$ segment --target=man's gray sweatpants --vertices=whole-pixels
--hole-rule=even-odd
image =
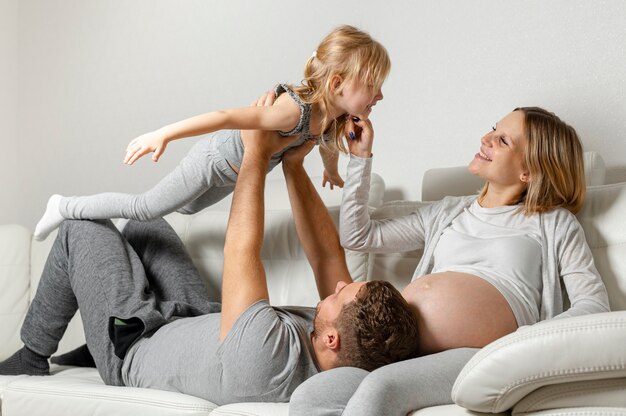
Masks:
[[[71,318],[80,308],[87,344],[102,378],[108,385],[124,385],[120,372],[123,360],[116,356],[109,332],[111,317],[123,319],[139,318],[143,324],[143,333],[149,333],[175,318],[192,316],[219,311],[220,305],[210,300],[204,284],[178,236],[163,219],[147,222],[129,221],[122,236],[110,221],[63,221],[44,268],[37,292],[30,306],[21,330],[22,342],[32,350],[44,356],[50,356],[55,352]]]

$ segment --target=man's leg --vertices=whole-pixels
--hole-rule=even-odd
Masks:
[[[208,313],[220,312],[219,293],[209,293],[197,269],[182,242],[176,233],[165,220],[160,219],[155,221],[145,222],[130,221],[124,229],[122,234],[138,255],[144,267],[147,277],[150,282],[150,288],[157,298],[161,309],[167,319],[173,316],[195,316]]]
[[[45,268],[37,295],[31,305],[22,330],[22,339],[29,349],[43,356],[48,356],[55,351],[69,321],[76,310],[76,306],[80,308],[88,346],[101,375],[107,384],[122,385],[120,370],[125,350],[111,340],[116,334],[116,322],[120,322],[127,335],[133,336],[125,347],[142,334],[157,329],[178,312],[187,313],[197,307],[200,311],[207,307],[206,296],[201,305],[188,306],[183,298],[179,304],[168,303],[162,312],[157,298],[151,290],[143,265],[131,245],[124,239],[110,222],[65,221],[61,227]]]
[[[114,347],[109,337],[109,318],[133,312],[141,306],[154,306],[154,299],[147,294],[148,286],[142,264],[138,257],[109,221],[96,222],[84,221],[65,221],[61,226],[56,240],[50,253],[35,297],[32,302],[22,328],[21,336],[26,347],[44,356],[49,356],[55,351],[68,323],[78,307],[80,308],[87,343],[101,375],[107,384],[122,385],[119,369],[123,361],[114,354]],[[133,300],[144,300],[137,305]]]
[[[207,313],[219,312],[221,307],[217,301],[217,293],[207,297],[207,290],[198,272],[178,235],[173,230],[166,221],[160,219],[155,221],[145,222],[129,221],[123,231],[123,235],[143,264],[147,279],[150,283],[150,291],[154,294],[158,308],[165,321],[169,321],[173,316],[195,316]],[[62,365],[96,366],[86,344],[76,349],[60,356],[52,357],[51,362]]]
[[[55,241],[46,261],[36,294],[31,303],[21,330],[21,337],[24,347],[7,360],[0,364],[0,374],[7,375],[27,374],[32,375],[44,375],[49,374],[48,357],[55,352],[69,322],[76,312],[78,305],[69,281],[68,272],[67,256],[62,246],[60,235]]]
[[[122,237],[109,221],[103,224],[81,221],[67,221],[62,233],[71,244],[67,244],[69,261],[70,279],[82,316],[88,347],[105,382],[116,385],[122,384],[120,372],[122,360],[128,348],[141,335],[154,331],[175,317],[192,316],[208,312],[210,308],[206,292],[189,257],[182,247],[182,243],[164,220],[158,220],[149,223],[139,224],[131,222],[124,228],[130,239],[136,243],[147,264],[153,261],[162,266],[148,264],[144,267],[141,258],[130,243]],[[153,244],[145,241],[153,238],[157,242]],[[162,257],[164,261],[156,261]]]

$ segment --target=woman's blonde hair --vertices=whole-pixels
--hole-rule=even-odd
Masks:
[[[529,172],[529,178],[528,187],[517,202],[523,204],[522,211],[527,215],[549,211],[558,207],[564,208],[575,214],[581,209],[584,203],[586,192],[586,188],[582,145],[574,128],[564,122],[553,113],[538,107],[521,107],[514,110],[523,112],[525,117],[525,130],[527,141],[524,152],[525,156],[524,163]],[[481,191],[481,196],[485,195],[488,184]]]
[[[391,63],[386,49],[368,34],[352,26],[343,25],[330,32],[321,42],[314,53],[305,64],[303,84],[292,88],[306,103],[319,105],[322,111],[321,131],[330,135],[335,146],[343,152],[347,151],[342,139],[344,131],[345,121],[343,115],[335,119],[330,119],[328,115],[330,104],[331,81],[334,75],[340,76],[344,82],[349,80],[356,79],[368,85],[372,85],[377,89],[381,87],[391,68]]]

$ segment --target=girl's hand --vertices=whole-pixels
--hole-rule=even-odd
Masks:
[[[345,135],[347,139],[348,148],[351,154],[363,158],[368,158],[372,156],[372,150],[374,135],[373,127],[370,119],[364,121],[349,115],[345,127]]]
[[[149,153],[153,152],[152,161],[157,162],[167,146],[167,141],[164,135],[158,130],[144,134],[134,139],[128,144],[125,157],[123,163],[130,165],[143,156]]]
[[[328,183],[330,184],[330,189],[333,190],[335,185],[339,187],[339,188],[343,188],[344,184],[344,182],[340,175],[338,173],[330,174],[325,168],[323,175],[323,179],[322,186],[325,187],[327,182]]]

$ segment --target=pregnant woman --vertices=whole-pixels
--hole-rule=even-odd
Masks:
[[[521,327],[545,320],[608,311],[608,299],[605,287],[596,269],[582,229],[575,216],[584,203],[585,188],[582,146],[574,129],[552,113],[537,107],[516,108],[501,120],[481,139],[478,151],[469,165],[469,171],[485,180],[484,188],[477,196],[447,197],[401,218],[374,220],[370,218],[367,203],[372,162],[373,129],[370,121],[349,121],[346,128],[351,156],[347,171],[340,221],[341,242],[347,249],[375,252],[397,252],[424,249],[411,283],[402,292],[420,322],[419,347],[423,355],[418,358],[386,366],[370,373],[355,369],[338,369],[315,376],[299,387],[292,398],[289,414],[326,415],[403,415],[420,408],[451,403],[452,384],[463,366],[479,348]],[[563,311],[562,284],[572,306]]]

